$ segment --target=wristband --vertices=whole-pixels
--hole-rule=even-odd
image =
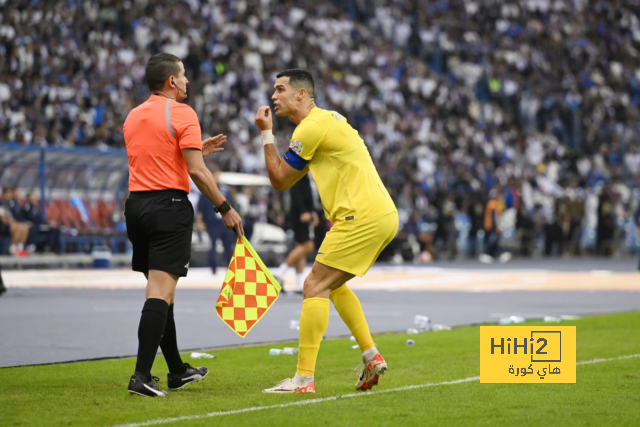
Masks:
[[[261,132],[262,138],[263,146],[265,146],[269,144],[274,144],[274,136],[272,132],[272,129],[268,129]]]

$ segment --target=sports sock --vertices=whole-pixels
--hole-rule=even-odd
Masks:
[[[180,355],[177,344],[177,338],[174,317],[174,304],[170,304],[168,308],[167,317],[164,334],[160,343],[160,347],[167,363],[170,372],[174,374],[180,374],[184,373],[186,369]]]
[[[362,358],[363,362],[365,365],[369,363],[375,356],[375,355],[379,353],[377,349],[373,347],[362,353]]]
[[[360,303],[357,297],[346,284],[345,284],[330,293],[330,298],[342,319],[348,327],[359,345],[362,352],[364,352],[376,346],[375,345],[372,338]]]
[[[136,372],[142,375],[148,380],[151,378],[151,369],[163,335],[167,318],[168,306],[167,302],[161,299],[150,298],[145,301],[142,312],[139,325],[138,334],[139,345],[138,350],[136,366]]]
[[[306,377],[314,375],[316,362],[321,340],[327,329],[329,320],[329,300],[324,298],[308,298],[303,301],[300,319],[299,352],[297,370],[297,375],[301,377]]]
[[[296,374],[293,379],[294,384],[298,386],[303,387],[308,385],[314,382],[314,377],[313,375],[304,377],[302,377]]]
[[[296,288],[298,291],[302,291],[304,287],[305,276],[304,273],[297,273],[296,278]]]

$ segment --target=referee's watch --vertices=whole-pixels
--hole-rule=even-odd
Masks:
[[[224,200],[220,206],[216,207],[214,205],[214,211],[217,213],[224,213],[228,212],[231,208],[231,206]]]

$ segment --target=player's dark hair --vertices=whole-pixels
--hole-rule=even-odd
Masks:
[[[313,78],[310,72],[306,70],[302,69],[289,69],[281,72],[277,74],[276,78],[285,77],[289,77],[289,82],[293,87],[298,88],[302,88],[306,89],[309,96],[312,100],[314,98],[315,88]]]
[[[160,53],[150,58],[145,69],[145,78],[149,88],[152,91],[162,90],[166,81],[170,76],[178,77],[180,70],[178,63],[181,59],[176,56],[168,53]]]

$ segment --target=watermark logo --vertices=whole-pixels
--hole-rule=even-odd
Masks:
[[[576,383],[576,333],[575,326],[481,326],[480,331],[480,383]]]

